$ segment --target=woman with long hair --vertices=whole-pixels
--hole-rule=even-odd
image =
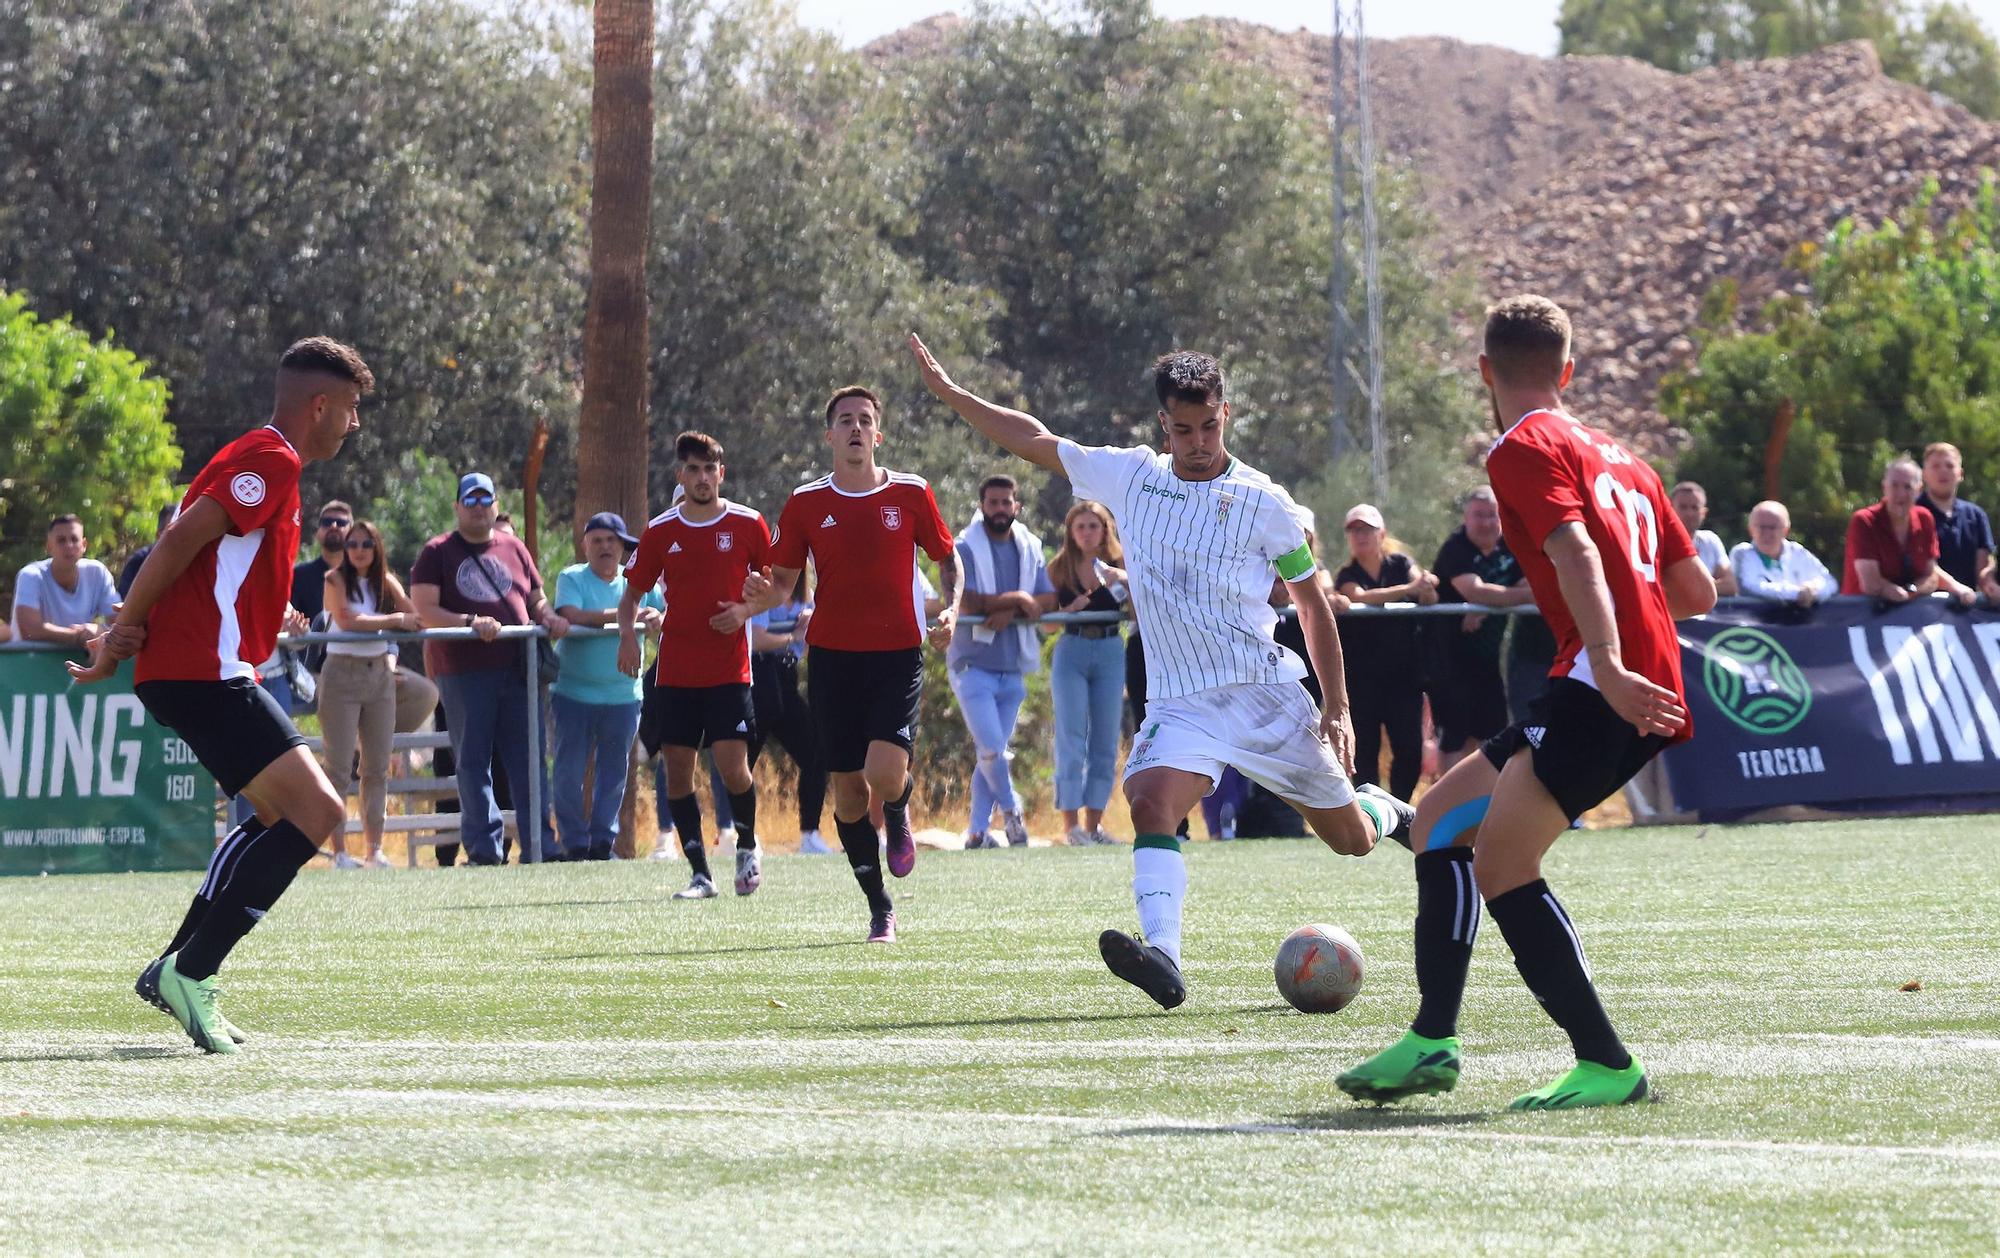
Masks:
[[[1418,618],[1375,616],[1364,613],[1342,617],[1338,620],[1355,744],[1353,784],[1379,783],[1381,740],[1386,728],[1392,757],[1389,789],[1401,799],[1409,798],[1421,778],[1423,696]],[[1377,606],[1393,602],[1436,603],[1436,584],[1388,534],[1381,512],[1370,504],[1359,504],[1348,512],[1343,525],[1351,561],[1334,576],[1335,588],[1353,603]]]
[[[346,852],[344,826],[335,830],[330,840],[336,869],[389,867],[381,851],[386,809],[386,785],[397,715],[397,656],[394,644],[386,640],[328,643],[319,685],[319,707],[323,741],[322,759],[330,782],[343,799],[352,784],[357,738],[361,755],[361,790],[367,859],[359,861]],[[328,569],[324,581],[324,604],[337,630],[361,633],[420,629],[415,607],[392,571],[378,527],[370,520],[356,520],[348,531],[341,564]],[[404,685],[428,688],[430,705],[436,703],[435,683],[411,673]]]
[[[1054,648],[1050,674],[1055,722],[1055,794],[1070,845],[1113,842],[1101,823],[1115,783],[1125,670],[1121,623],[1067,624]],[[1049,580],[1056,587],[1058,611],[1117,611],[1128,598],[1123,551],[1109,510],[1099,503],[1079,499],[1065,516],[1061,548],[1048,565]]]

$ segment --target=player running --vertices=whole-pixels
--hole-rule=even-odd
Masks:
[[[692,873],[691,882],[674,899],[707,899],[718,894],[708,866],[694,785],[699,749],[710,746],[736,826],[736,894],[751,895],[761,884],[761,857],[755,836],[756,792],[748,753],[754,734],[748,621],[756,612],[741,600],[745,577],[766,565],[772,545],[769,531],[761,514],[720,496],[725,470],[722,444],[704,433],[686,432],[676,439],[677,476],[684,497],[648,524],[625,571],[626,587],[618,608],[620,670],[636,677],[642,662],[635,620],[641,600],[664,577],[667,606],[660,647],[653,735],[666,751],[667,805]]]
[[[1186,1000],[1180,965],[1181,917],[1188,879],[1176,829],[1231,765],[1291,803],[1328,847],[1341,854],[1364,855],[1383,837],[1404,840],[1414,811],[1376,786],[1351,787],[1352,740],[1339,640],[1299,509],[1282,487],[1228,454],[1224,434],[1230,413],[1221,366],[1209,355],[1180,351],[1156,360],[1154,375],[1167,454],[1150,448],[1086,447],[1054,435],[1031,415],[994,405],[955,385],[914,333],[909,340],[929,389],[981,433],[1017,456],[1070,478],[1077,495],[1108,506],[1125,542],[1133,597],[1145,625],[1148,706],[1125,769],[1124,786],[1135,828],[1133,889],[1144,939],[1110,929],[1098,941],[1107,968],[1170,1009]],[[1301,685],[1305,663],[1272,639],[1276,615],[1269,602],[1275,573],[1291,590],[1326,705],[1321,712]]]
[[[868,816],[872,798],[884,807],[888,872],[903,878],[914,868],[915,847],[907,810],[914,784],[909,769],[923,682],[924,612],[914,583],[918,547],[936,561],[942,608],[927,637],[936,650],[950,645],[961,585],[954,542],[929,485],[921,477],[877,468],[874,453],[882,440],[880,399],[864,386],[849,386],[836,391],[826,408],[826,440],[833,452],[833,472],[794,490],[782,511],[770,568],[747,578],[742,594],[755,613],[788,599],[810,555],[816,571],[815,611],[808,628],[808,700],[833,790],[836,832],[872,913],[868,942],[894,943],[897,919],[882,877],[883,847]]]
[[[141,974],[134,990],[180,1022],[196,1046],[209,1053],[234,1054],[245,1036],[220,1013],[215,973],[237,943],[262,919],[345,816],[345,807],[285,712],[257,681],[257,663],[271,657],[284,621],[301,531],[299,481],[302,463],[332,458],[358,426],[357,401],[374,387],[373,375],[354,349],[326,337],[297,341],[281,355],[270,422],[224,447],[194,479],[174,519],[149,554],[112,625],[90,643],[91,663],[68,665],[77,683],[110,677],[122,659],[137,655],[134,692],[154,718],[177,734],[228,795],[248,797],[256,815],[229,832],[211,858],[206,876],[172,942]]]
[[[1487,468],[1504,529],[1559,647],[1548,688],[1527,715],[1456,765],[1421,799],[1414,830],[1418,895],[1414,955],[1421,1002],[1411,1029],[1397,1044],[1339,1076],[1337,1086],[1354,1097],[1379,1103],[1454,1088],[1460,1072],[1460,1047],[1455,1032],[1483,896],[1531,993],[1572,1040],[1579,1064],[1555,1082],[1513,1099],[1513,1109],[1563,1109],[1637,1102],[1650,1092],[1644,1068],[1620,1041],[1600,1003],[1575,927],[1541,875],[1541,857],[1577,817],[1617,790],[1666,746],[1690,737],[1674,620],[1707,612],[1716,601],[1713,581],[1651,467],[1563,410],[1561,393],[1573,375],[1570,322],[1562,308],[1540,296],[1519,296],[1488,309],[1480,367],[1501,436],[1492,446]]]

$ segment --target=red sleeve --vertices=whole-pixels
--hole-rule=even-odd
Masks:
[[[274,444],[241,450],[227,467],[218,470],[202,495],[216,500],[229,516],[232,533],[243,535],[253,532],[269,523],[280,505],[288,500],[290,488],[298,482],[300,468],[296,458]]]
[[[663,572],[665,526],[655,525],[645,530],[635,551],[624,572],[629,588],[635,588],[643,592],[653,589]]]
[[[1850,519],[1846,540],[1846,556],[1849,567],[1859,560],[1872,560],[1880,563],[1880,557],[1872,548],[1872,532],[1865,523],[1861,512],[1857,511]]]
[[[933,490],[926,483],[922,491],[922,506],[918,511],[918,542],[926,554],[935,562],[941,562],[955,551],[955,543],[949,528],[944,521]]]
[[[1542,444],[1511,437],[1501,442],[1488,459],[1487,472],[1496,496],[1523,521],[1530,535],[1520,541],[1540,551],[1551,534],[1562,525],[1586,520],[1581,487],[1567,459]]]
[[[755,527],[750,534],[752,539],[750,565],[753,569],[760,570],[772,561],[774,547],[772,534],[767,523],[760,513],[755,518]]]
[[[787,502],[781,513],[775,540],[768,557],[773,566],[799,571],[806,567],[807,549],[806,521],[801,505],[801,496],[795,493]]]
[[[517,538],[515,544],[526,583],[530,592],[542,590],[542,583],[537,562],[525,542]]]
[[[443,586],[442,578],[441,539],[433,539],[423,547],[411,569],[411,584],[429,584]]]

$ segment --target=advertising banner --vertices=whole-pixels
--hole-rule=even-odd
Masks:
[[[1693,741],[1669,750],[1665,760],[1678,809],[1722,815],[1785,805],[1908,807],[1910,801],[2000,795],[2000,614],[1952,609],[1943,600],[1926,599],[1887,610],[1845,601],[1804,612],[1734,606],[1680,625],[1684,676],[1696,732]]]
[[[152,720],[131,690],[132,666],[128,661],[116,677],[90,686],[73,686],[65,671],[67,652],[0,649],[0,874],[204,869],[214,846],[217,789],[185,743]]]

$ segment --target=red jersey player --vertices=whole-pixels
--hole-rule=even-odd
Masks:
[[[1641,1064],[1621,1043],[1598,999],[1576,929],[1541,875],[1541,857],[1577,817],[1618,789],[1666,746],[1690,736],[1674,620],[1709,611],[1715,600],[1714,584],[1653,470],[1613,440],[1565,412],[1561,396],[1574,370],[1569,318],[1547,298],[1521,295],[1488,309],[1480,367],[1501,433],[1488,458],[1488,471],[1506,533],[1559,647],[1547,690],[1527,715],[1452,768],[1420,801],[1413,834],[1418,890],[1415,957],[1421,1004],[1410,1031],[1397,1044],[1338,1077],[1338,1086],[1359,1099],[1381,1102],[1453,1088],[1459,1074],[1457,1019],[1483,898],[1514,954],[1517,969],[1546,1012],[1569,1034],[1579,1064],[1555,1082],[1514,1099],[1514,1109],[1557,1109],[1621,1104],[1645,1099],[1651,1089]]]
[[[639,603],[657,582],[663,583],[667,602],[649,739],[665,749],[668,808],[694,876],[676,899],[706,899],[717,895],[703,844],[694,778],[698,751],[708,745],[728,793],[737,833],[736,894],[751,895],[761,883],[761,861],[754,833],[756,798],[748,751],[755,736],[747,623],[753,611],[741,601],[746,576],[766,566],[772,545],[769,531],[760,513],[720,496],[725,470],[722,444],[704,433],[686,432],[676,442],[677,478],[684,492],[682,500],[648,524],[625,571],[627,584],[619,604],[619,667],[636,676],[642,659],[635,624]]]
[[[215,972],[229,952],[281,896],[298,870],[345,819],[345,806],[285,712],[257,682],[256,664],[270,657],[287,616],[292,570],[301,532],[299,478],[303,462],[332,458],[358,426],[357,401],[374,386],[373,376],[355,350],[320,336],[292,344],[281,357],[270,422],[225,446],[196,476],[174,519],[145,560],[114,623],[91,643],[92,663],[69,667],[78,683],[99,681],[136,653],[135,693],[153,717],[179,735],[227,794],[247,796],[256,815],[230,832],[214,853],[205,879],[173,941],[141,974],[134,990],[179,1021],[197,1046],[211,1053],[235,1053],[243,1036],[216,1008]]]
[[[876,467],[875,450],[882,440],[880,399],[867,388],[851,385],[836,392],[826,408],[826,439],[833,451],[834,471],[793,491],[781,514],[770,570],[747,580],[743,596],[761,611],[788,598],[810,555],[816,569],[815,612],[808,629],[808,700],[833,788],[837,833],[871,910],[870,942],[894,942],[896,918],[881,876],[877,835],[867,819],[871,796],[883,803],[889,872],[901,878],[912,870],[916,853],[906,810],[913,785],[908,771],[923,682],[924,616],[916,581],[918,548],[937,561],[942,609],[927,638],[939,650],[950,643],[961,586],[954,541],[928,484],[921,478]]]

